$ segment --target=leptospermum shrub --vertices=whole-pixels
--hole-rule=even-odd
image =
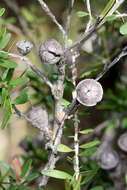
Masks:
[[[81,10],[74,14],[85,24],[81,37],[77,36],[77,40],[73,41],[69,34],[71,29],[72,15],[76,1],[70,0],[67,10],[65,26],[58,22],[54,14],[43,0],[37,0],[44,12],[49,16],[51,20],[56,26],[62,36],[60,40],[51,38],[35,45],[31,35],[25,27],[36,18],[37,19],[36,15],[30,17],[30,12],[26,9],[20,13],[20,9],[16,1],[11,4],[7,1],[3,0],[9,8],[15,7],[19,12],[14,12],[19,15],[18,19],[25,34],[24,39],[16,43],[17,54],[10,52],[7,45],[11,38],[11,35],[5,27],[6,20],[4,17],[5,8],[0,8],[0,18],[4,20],[1,27],[0,36],[0,106],[4,113],[1,123],[1,128],[5,130],[9,125],[10,119],[15,115],[24,119],[30,124],[38,130],[39,135],[32,139],[28,137],[21,141],[20,146],[25,150],[26,154],[14,157],[10,165],[0,161],[0,168],[3,168],[0,173],[0,188],[10,190],[25,190],[34,189],[39,190],[47,188],[55,189],[49,185],[51,178],[53,184],[56,177],[58,181],[64,180],[63,190],[78,190],[82,189],[89,190],[102,190],[107,189],[124,190],[126,187],[126,153],[127,149],[126,136],[126,102],[121,101],[126,99],[126,79],[124,76],[124,86],[122,80],[119,86],[118,91],[115,95],[111,90],[105,92],[101,80],[110,69],[120,61],[120,59],[127,55],[127,47],[124,43],[127,33],[126,13],[119,11],[121,5],[124,5],[124,0],[111,0],[107,2],[100,12],[100,8],[96,16],[89,0],[83,1],[86,12]],[[82,114],[84,122],[88,114],[92,108],[103,110],[102,114],[107,115],[102,123],[96,127],[90,125],[81,127],[80,118]],[[94,63],[89,69],[80,73],[78,65],[85,63],[85,56],[82,62],[82,50],[89,58],[93,57]],[[38,70],[35,63],[27,55],[32,51],[37,54],[41,65]],[[28,67],[20,75],[15,77],[16,69],[18,66],[18,60],[20,60],[20,64],[24,64]],[[31,106],[24,114],[17,106],[28,102],[31,102]],[[116,36],[118,44],[113,46],[109,39],[109,47],[106,41],[109,34],[113,41]],[[90,42],[93,47],[92,52],[87,52],[86,47]],[[94,45],[99,49],[104,49],[98,53]],[[59,169],[64,162],[66,168]],[[112,50],[117,53],[110,56]],[[48,69],[42,71],[41,66]],[[104,42],[100,44],[99,39]],[[34,91],[31,95],[30,89]],[[83,113],[80,109],[86,110]],[[24,14],[28,19],[25,20]],[[14,93],[18,94],[15,98]],[[125,133],[120,135],[118,133]]]

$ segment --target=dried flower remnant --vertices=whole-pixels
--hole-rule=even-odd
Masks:
[[[39,51],[39,55],[42,62],[46,64],[55,64],[59,62],[61,58],[62,53],[63,55],[63,51],[62,47],[59,42],[54,39],[50,39],[45,41],[40,45]]]
[[[20,54],[24,56],[28,54],[28,52],[29,54],[32,48],[33,48],[33,44],[30,42],[26,40],[22,40],[16,43],[16,45],[17,49]]]
[[[103,89],[100,83],[93,79],[84,79],[86,80],[82,80],[81,83],[80,81],[76,88],[77,95],[77,99],[79,102],[80,103],[86,106],[94,106],[99,102],[102,100],[103,94]]]
[[[121,135],[118,140],[118,145],[122,151],[123,150],[125,152],[127,152],[127,133],[125,133]]]

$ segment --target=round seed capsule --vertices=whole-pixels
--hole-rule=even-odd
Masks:
[[[28,113],[28,116],[30,120],[31,120],[33,125],[40,129],[40,130],[45,131],[48,129],[48,114],[46,110],[46,109],[43,108],[39,106],[35,106],[37,107],[33,107]]]
[[[109,170],[114,168],[118,165],[119,161],[119,158],[117,152],[112,150],[113,151],[106,151],[102,153],[101,153],[100,157],[98,161],[98,163],[100,166],[102,168],[106,170]]]
[[[79,102],[80,103],[83,105],[88,106],[94,106],[99,102],[102,100],[103,94],[103,89],[100,83],[93,79],[84,79],[86,80],[82,80],[81,83],[80,81],[76,88],[77,95],[77,99]]]
[[[121,135],[118,140],[118,145],[120,148],[122,150],[126,152],[127,152],[127,133],[125,133]]]
[[[26,40],[23,40],[18,42],[17,41],[16,45],[18,52],[23,55],[27,55],[31,50],[33,48],[33,44],[30,42]]]
[[[59,42],[54,39],[50,39],[45,41],[40,45],[39,51],[39,55],[42,62],[46,64],[55,64],[59,62],[62,54],[63,52],[62,46],[61,46]]]

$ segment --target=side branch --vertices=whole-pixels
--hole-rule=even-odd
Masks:
[[[103,69],[102,73],[100,73],[98,77],[96,79],[97,81],[101,79],[109,70],[109,69],[115,65],[115,64],[119,62],[119,61],[122,57],[127,56],[127,46],[125,46],[122,50],[120,54],[109,64],[108,63],[106,67],[104,67],[104,71]]]
[[[63,27],[57,20],[55,16],[51,11],[47,5],[43,0],[37,0],[40,4],[42,8],[51,19],[56,25],[60,31],[61,31],[63,35],[63,39],[65,40],[66,32]]]
[[[9,56],[20,59],[22,61],[29,66],[32,70],[34,72],[49,86],[52,90],[53,85],[52,84],[44,74],[44,73],[41,72],[38,68],[34,66],[28,58],[24,56],[22,56],[15,54],[2,51],[0,51],[0,53],[4,53],[8,55]]]

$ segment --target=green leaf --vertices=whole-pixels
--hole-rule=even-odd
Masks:
[[[82,180],[82,185],[85,184],[86,184],[92,180],[96,175],[98,171],[98,169],[94,169],[96,170],[90,170],[83,172],[84,177],[85,177],[83,181]]]
[[[117,15],[113,14],[114,15],[106,16],[106,21],[113,21],[117,19]]]
[[[121,26],[120,29],[120,33],[123,35],[127,35],[127,22]]]
[[[9,60],[1,59],[0,60],[0,67],[9,68],[7,69],[12,68],[16,68],[17,67],[17,63],[14,62]]]
[[[79,78],[82,78],[87,77],[98,71],[98,69],[92,69],[88,71],[85,71],[85,72],[81,74]]]
[[[31,167],[32,161],[32,159],[30,159],[26,161],[25,162],[22,168],[21,176],[22,178],[26,176],[29,172]]]
[[[70,104],[70,102],[65,99],[62,99],[62,104],[66,109]]]
[[[121,122],[121,126],[124,130],[125,129],[127,128],[127,118],[123,118]]]
[[[8,74],[9,70],[10,69],[6,69],[3,74],[1,78],[2,78],[3,82],[5,80]]]
[[[6,100],[9,94],[8,95],[8,90],[6,88],[2,88],[2,96],[1,105],[3,108],[6,107]]]
[[[95,129],[85,129],[87,130],[82,130],[78,132],[82,134],[87,134],[95,131],[93,130]]]
[[[90,148],[94,146],[99,145],[101,142],[98,140],[94,140],[96,141],[92,141],[88,143],[82,145],[79,147],[85,149]]]
[[[60,152],[74,152],[72,151],[74,150],[69,147],[63,144],[59,144],[57,147],[57,151]]]
[[[0,41],[0,49],[4,49],[7,45],[11,38],[11,34],[9,33],[5,34],[4,36]]]
[[[7,32],[6,27],[2,27],[0,31],[0,42],[2,39],[2,37],[3,39],[6,34],[6,30]]]
[[[63,171],[57,170],[43,170],[40,172],[44,175],[55,178],[60,179],[72,179],[72,176],[69,174]]]
[[[5,10],[5,8],[0,8],[0,16],[2,16],[4,14]]]
[[[28,22],[34,22],[36,18],[35,15],[30,12],[29,9],[25,8],[21,8],[23,9],[21,10],[23,15]]]
[[[112,9],[116,2],[116,0],[110,0],[107,4],[106,6],[102,11],[99,17],[101,18],[99,19],[103,19],[107,14],[108,16],[109,11]]]
[[[86,149],[86,150],[81,152],[79,155],[79,156],[84,157],[89,157],[93,155],[97,150],[97,148],[96,147],[92,147],[88,149]]]
[[[12,101],[12,104],[22,104],[26,103],[29,99],[27,94],[26,93],[22,93]]]
[[[12,106],[9,98],[6,98],[4,102],[5,113],[3,119],[1,126],[2,130],[3,129],[7,126],[9,121],[12,114]]]
[[[84,11],[79,11],[76,13],[78,17],[84,17],[90,15],[86,12]]]
[[[39,178],[39,174],[37,173],[32,173],[30,174],[24,178],[26,182],[27,181],[31,181],[37,178],[38,176]]]
[[[90,189],[91,190],[103,190],[105,189],[101,186],[97,186]]]
[[[9,55],[5,52],[0,52],[0,58],[7,58],[8,56]]]
[[[29,83],[29,78],[23,77],[21,78],[17,78],[11,79],[11,82],[10,80],[9,85],[14,86],[23,85],[27,83],[28,81]]]

